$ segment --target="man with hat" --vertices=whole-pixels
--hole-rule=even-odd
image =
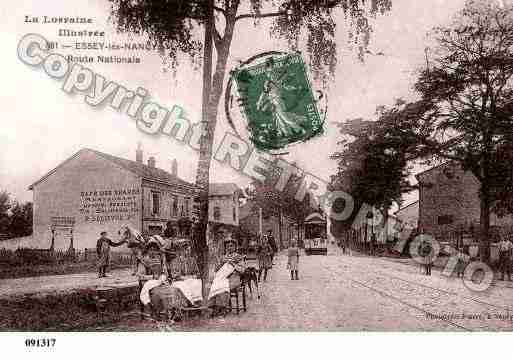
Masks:
[[[502,236],[501,240],[498,245],[499,253],[499,260],[501,275],[501,280],[504,280],[506,274],[509,282],[511,279],[511,260],[513,245],[505,236]]]
[[[97,241],[96,249],[97,249],[98,260],[99,278],[106,277],[106,272],[108,267],[110,263],[110,247],[115,247],[123,245],[126,241],[124,240],[120,242],[114,242],[107,237],[107,233],[108,232],[104,231],[100,233],[100,237]]]

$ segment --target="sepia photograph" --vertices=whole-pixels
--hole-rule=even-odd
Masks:
[[[353,333],[441,333],[457,337],[465,332],[512,333],[513,327],[513,1],[507,0],[20,0],[1,4],[2,67],[0,150],[0,342],[17,333],[18,348],[37,353],[59,348],[59,335],[102,332],[122,343],[152,331],[164,340],[188,333],[224,333],[227,350],[235,332],[253,333],[237,352],[254,345],[255,332],[290,336],[291,343],[302,341],[317,331],[329,336],[331,344],[339,340],[351,341]],[[368,337],[378,354],[385,341]],[[254,355],[265,355],[256,345]]]

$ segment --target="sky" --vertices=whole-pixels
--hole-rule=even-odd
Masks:
[[[177,158],[179,177],[194,182],[197,152],[173,139],[162,136],[149,136],[137,129],[135,122],[125,114],[108,107],[93,108],[84,102],[84,96],[80,94],[70,95],[61,90],[62,82],[49,77],[41,68],[30,68],[17,58],[16,51],[19,40],[27,33],[41,34],[49,40],[73,43],[73,39],[57,38],[58,28],[97,30],[106,31],[105,41],[146,41],[142,38],[117,33],[109,20],[110,6],[107,0],[55,0],[42,2],[37,0],[18,0],[1,6],[0,38],[4,50],[0,59],[2,78],[0,89],[0,104],[2,116],[0,132],[0,190],[6,190],[19,201],[32,200],[32,193],[27,187],[84,146],[118,156],[135,160],[136,143],[141,142],[145,160],[151,155],[156,157],[157,166],[170,171],[172,159]],[[462,8],[464,0],[393,0],[392,11],[372,21],[374,30],[369,49],[375,53],[383,52],[384,56],[368,56],[364,64],[358,61],[354,53],[347,45],[347,29],[343,15],[337,16],[337,30],[338,62],[334,81],[329,84],[327,121],[324,134],[305,143],[292,147],[285,159],[326,180],[335,172],[336,164],[328,155],[340,149],[337,122],[359,117],[372,118],[378,105],[392,105],[397,97],[412,98],[416,70],[425,63],[424,49],[431,43],[426,35],[433,27],[448,22],[455,12]],[[157,52],[138,51],[143,63],[136,65],[124,65],[93,63],[85,65],[130,89],[147,88],[154,100],[169,109],[176,105],[182,106],[192,122],[200,121],[202,73],[183,60],[175,75],[163,69],[162,60]],[[286,50],[286,43],[270,37],[268,25],[271,21],[263,20],[257,28],[252,21],[238,24],[232,45],[228,68],[234,68],[240,61],[267,50]],[[247,184],[249,179],[224,164],[212,161],[212,181]],[[93,18],[93,24],[75,25],[26,23],[25,16],[51,17],[78,16]],[[221,110],[216,133],[216,144],[229,128]],[[98,52],[74,51],[74,55],[98,56]],[[416,199],[415,193],[405,196],[405,205]],[[105,55],[122,54],[110,52]]]

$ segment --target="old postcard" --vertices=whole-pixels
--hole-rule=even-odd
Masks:
[[[279,332],[510,332],[513,328],[513,116],[513,2],[508,0],[272,0],[75,0],[19,0],[1,6],[2,67],[0,151],[0,331],[6,332]],[[26,348],[52,348],[56,337],[32,335],[24,338]]]

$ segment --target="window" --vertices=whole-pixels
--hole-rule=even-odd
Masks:
[[[214,220],[220,220],[221,216],[221,210],[219,206],[215,206],[213,209],[213,214]]]
[[[438,216],[438,225],[445,225],[453,223],[453,216],[451,215],[441,215],[443,216]]]
[[[236,209],[237,208],[233,207],[233,220],[235,223],[237,219],[236,214]]]
[[[178,197],[175,195],[173,195],[171,201],[171,214],[173,217],[177,217],[178,215]]]
[[[152,192],[152,213],[155,214],[159,214],[160,210],[160,194],[157,192]]]

